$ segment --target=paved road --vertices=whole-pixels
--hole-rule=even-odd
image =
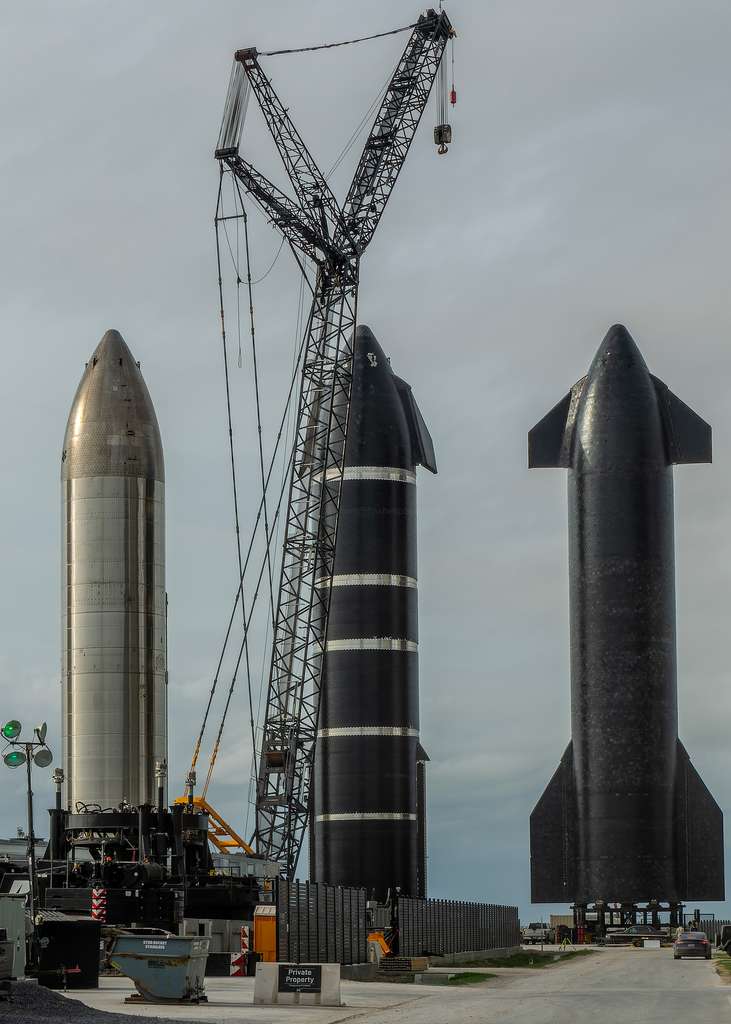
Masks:
[[[594,955],[540,970],[500,970],[497,978],[473,987],[447,988],[378,983],[343,983],[343,1008],[253,1007],[253,979],[206,979],[210,1004],[185,1008],[124,1006],[123,999],[133,986],[125,979],[104,979],[100,990],[69,994],[96,1008],[150,1017],[161,1015],[184,1023],[203,1022],[234,1024],[294,1024],[295,1019],[311,1024],[338,1024],[346,1021],[361,1024],[587,1024],[665,1024],[688,1021],[700,1024],[729,1024],[731,1020],[731,986],[723,984],[709,961],[673,961],[671,950],[603,949]]]
[[[588,1024],[665,1024],[676,1021],[691,1021],[706,1024],[728,1024],[731,1019],[731,985],[723,985],[710,962],[698,960],[673,961],[671,950],[608,949],[557,966],[510,978],[504,976],[474,988],[459,988],[441,993],[430,1000],[365,1015],[360,1018],[366,1024]]]
[[[97,1010],[130,1015],[130,1022],[137,1018],[163,1018],[187,1024],[295,1024],[298,1020],[310,1024],[334,1024],[354,1017],[368,1019],[369,1012],[382,1010],[407,1002],[415,1006],[430,1002],[435,989],[420,986],[389,983],[342,983],[343,1007],[253,1006],[254,978],[206,978],[207,1003],[187,1006],[163,1006],[159,1004],[125,1004],[124,999],[135,991],[132,983],[126,978],[100,978],[100,987],[95,990],[72,991],[67,995]],[[73,1012],[67,1024],[74,1024]],[[98,1024],[103,1024],[104,1018],[100,1015]]]

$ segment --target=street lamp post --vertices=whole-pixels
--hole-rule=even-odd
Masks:
[[[38,893],[36,869],[34,825],[33,816],[33,799],[31,770],[32,758],[31,744],[25,744],[26,750],[27,785],[28,845],[28,858],[31,904],[31,918],[35,922],[38,900]]]
[[[42,768],[48,767],[54,758],[46,743],[47,724],[45,723],[35,728],[33,733],[34,739],[25,741],[19,739],[22,729],[21,723],[16,720],[11,720],[3,725],[0,734],[7,744],[3,753],[3,760],[6,766],[13,769],[26,765],[27,779],[28,848],[27,852],[31,911],[31,919],[35,931],[35,922],[38,905],[38,895],[33,814],[32,763]]]

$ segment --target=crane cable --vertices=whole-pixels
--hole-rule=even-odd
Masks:
[[[242,595],[243,580],[248,568],[262,515],[263,500],[261,498],[244,563],[243,572],[235,596],[227,627],[208,699],[207,705],[197,742],[191,770],[194,769],[204,734],[209,714],[219,681],[223,661],[227,649],[231,631],[238,607],[238,603]],[[270,482],[271,477],[282,436],[283,425],[291,407],[291,400],[297,378],[299,374],[299,367],[304,348],[302,343],[299,351],[289,391],[267,475],[267,488]],[[253,603],[249,614],[253,613]]]
[[[232,424],[225,318],[219,224],[219,215],[222,205],[222,195],[224,170],[221,163],[220,168],[219,185],[216,208],[215,225],[220,316],[223,353],[229,444],[233,491],[235,528],[240,581],[240,589],[243,623],[246,631],[246,614],[243,590],[243,563],[241,549],[236,476]],[[201,745],[217,683],[218,671],[208,701],[194,751],[190,771],[191,782],[196,767]],[[250,661],[247,642],[246,653],[247,679],[248,683],[252,740],[254,742],[253,708],[250,673]]]
[[[265,280],[276,264],[284,246],[286,238],[283,236],[274,257],[267,270],[257,279],[251,282],[253,286],[257,285]]]
[[[263,445],[259,377],[256,342],[249,239],[248,220],[243,198],[237,178],[232,175],[241,208],[244,228],[248,298],[249,306],[250,328],[256,411],[260,476],[262,492],[265,538],[269,584],[271,613],[274,618],[274,601],[270,535],[266,497],[266,487]],[[237,274],[237,293],[242,282]]]
[[[393,77],[393,75],[399,63],[397,63],[370,105],[342,149],[340,153],[324,176],[327,182],[337,169],[355,144],[362,132],[371,116],[380,105]]]
[[[244,229],[247,286],[248,294],[253,373],[257,424],[258,446],[265,538],[265,562],[268,572],[269,596],[272,618],[274,614],[273,576],[271,558],[271,541],[266,494],[266,478],[264,462],[259,379],[255,326],[247,213],[238,184],[234,177],[235,190],[240,206]],[[253,603],[247,618],[243,592],[243,567],[238,526],[238,514],[236,510],[237,534],[237,544],[241,585],[241,602],[244,636],[244,642],[252,750],[256,751],[256,741],[248,637],[249,625],[253,611]],[[237,663],[210,758],[206,779],[201,797],[206,798],[219,750],[226,718],[236,680],[238,669]],[[240,295],[241,277],[237,266],[236,274],[237,290],[237,313],[240,339]],[[226,387],[229,412],[229,432],[231,436],[228,373],[226,366]],[[234,503],[236,508],[236,489],[234,483]],[[224,171],[221,165],[221,186]],[[253,599],[255,604],[259,587]],[[237,215],[237,236],[239,219]]]
[[[293,365],[292,374],[267,473],[263,494],[260,500],[239,582],[217,664],[201,726],[196,742],[190,770],[191,774],[195,770],[214,697],[217,690],[223,663],[239,601],[243,596],[244,579],[251,557],[255,541],[262,518],[264,495],[268,490],[285,428],[291,414],[292,399],[299,374],[306,339],[303,335]],[[302,275],[300,287],[303,291],[305,283],[314,294],[314,289],[307,276],[306,270],[295,254]],[[226,234],[229,251],[238,277],[238,266]],[[216,236],[220,270],[220,236],[216,230]],[[245,619],[244,633],[248,633],[248,626]],[[286,482],[286,464],[282,480]],[[256,749],[254,732],[252,750]],[[261,700],[261,688],[260,686],[259,705]],[[254,722],[250,714],[250,725]],[[222,195],[219,188],[219,202]],[[253,603],[249,615],[253,613]]]
[[[274,452],[270,461],[253,535],[249,547],[244,567],[244,574],[248,565],[266,493],[274,466],[285,423],[290,417],[295,384],[297,380],[307,337],[304,333],[293,362],[292,376],[285,406],[277,436]],[[269,545],[262,561],[248,617],[245,621],[244,632],[231,680],[216,742],[216,751],[219,746],[225,720],[238,676],[243,653],[248,649],[248,634],[254,610],[260,593],[261,583],[268,559]],[[281,485],[272,526],[279,526],[283,498],[288,489],[289,474],[294,460],[294,446],[292,446],[288,460],[283,464]],[[243,576],[235,599],[224,644],[224,650],[228,640],[239,597],[242,593]],[[204,800],[210,783],[215,759],[212,757],[203,791]],[[258,714],[260,709],[263,684],[263,676],[260,685]],[[255,738],[252,747],[252,757],[256,757]],[[301,267],[304,279],[306,280],[305,269]],[[223,657],[223,651],[219,663],[219,668]],[[285,427],[284,434],[289,433]]]
[[[229,687],[216,742],[216,751],[219,746],[227,713],[235,687],[242,658],[244,651],[248,651],[248,634],[252,619],[250,614],[245,621],[244,631],[242,640]],[[252,610],[256,603],[259,595],[262,580],[267,563],[266,555],[262,560],[252,601]],[[283,498],[287,490],[286,486],[281,489],[276,508],[274,522],[278,521],[280,516]],[[203,791],[204,800],[210,783],[215,759],[212,757],[208,770],[207,776]],[[294,448],[287,463],[287,469],[291,469],[294,459]]]
[[[298,378],[300,360],[304,350],[304,338],[300,342],[303,316],[306,275],[302,266],[299,287],[297,320],[295,334],[295,343],[293,347],[291,372],[293,382]],[[268,655],[270,636],[270,631],[273,627],[274,617],[268,618],[262,651],[262,661],[257,702],[256,722],[260,721],[262,702],[267,674]],[[252,751],[250,774],[249,792],[244,831],[248,835],[251,809],[255,802],[254,796],[257,776],[257,766],[256,747]],[[289,440],[293,404],[291,400],[292,392],[291,388],[285,408],[284,439],[286,445]],[[287,482],[288,472],[291,462],[283,460],[280,487],[280,495]],[[273,542],[275,550],[279,550],[281,527],[281,518],[276,522]],[[292,428],[292,443],[289,450],[293,451],[296,420]],[[283,429],[280,424],[280,431],[277,438],[277,446]]]
[[[331,43],[295,48],[283,49],[271,51],[260,51],[259,56],[271,56],[309,52],[340,47],[350,45],[358,44],[363,42],[390,36],[411,30],[419,23],[411,23],[411,24],[391,30],[362,37]]]

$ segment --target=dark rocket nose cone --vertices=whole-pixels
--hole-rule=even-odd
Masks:
[[[378,344],[372,331],[367,325],[358,325],[356,329],[355,340],[356,338],[356,344],[367,341],[369,339]]]
[[[388,375],[392,375],[389,360],[375,336],[369,327],[362,325],[357,327],[353,349],[354,359],[356,363],[362,362],[370,369],[382,368]]]
[[[607,332],[591,364],[577,409],[576,440],[573,451],[575,468],[595,471],[601,465],[608,471],[634,465],[653,463],[664,468],[667,458],[661,415],[654,383],[644,359],[632,337],[624,326],[615,325]]]
[[[614,374],[631,370],[639,370],[643,373],[649,374],[648,368],[640,351],[628,330],[622,324],[614,324],[607,332],[595,356],[589,371],[589,377],[595,376],[598,372]]]

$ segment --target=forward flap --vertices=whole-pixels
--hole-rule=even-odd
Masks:
[[[528,468],[570,468],[571,462],[574,428],[578,403],[586,378],[582,378],[564,397],[528,434]]]
[[[710,463],[712,459],[712,427],[706,422],[687,405],[674,395],[662,381],[653,376],[654,383],[664,425],[667,445],[668,463],[675,464]]]

